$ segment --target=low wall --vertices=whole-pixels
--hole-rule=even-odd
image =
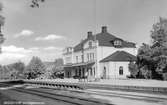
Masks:
[[[42,81],[28,80],[24,80],[25,83],[38,85],[45,86],[49,86],[57,88],[57,87],[68,88],[83,89],[99,89],[114,90],[119,90],[134,91],[152,92],[154,92],[167,93],[167,87],[153,87],[137,86],[127,86],[117,85],[101,84],[93,84],[85,82],[76,83],[64,82],[54,82]]]

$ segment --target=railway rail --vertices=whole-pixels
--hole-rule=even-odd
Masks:
[[[137,100],[144,101],[157,102],[165,100],[167,100],[167,97],[160,97],[146,96],[140,95],[128,94],[120,93],[110,92],[106,93],[108,92],[102,92],[96,91],[92,90],[94,91],[90,90],[69,90],[72,92],[78,93],[76,92],[81,93],[85,93],[97,95],[106,96],[113,97],[117,97],[129,99]],[[43,88],[48,89],[53,91],[58,89],[56,89],[47,87],[46,87]],[[97,102],[93,100],[92,100],[90,101]],[[88,99],[84,99],[82,100],[86,100]],[[55,94],[58,95],[60,94]]]
[[[79,97],[66,95],[62,94],[58,94],[53,92],[51,93],[52,92],[47,92],[43,90],[37,89],[39,90],[31,89],[22,89],[17,88],[13,89],[13,90],[24,93],[35,95],[37,96],[51,99],[64,102],[67,103],[73,104],[76,105],[113,105],[113,104],[102,102],[97,100],[87,99]]]
[[[57,88],[61,86],[64,88],[70,88],[73,90],[66,89],[68,90],[64,89],[63,90],[63,91],[67,91],[74,92],[74,94],[78,92],[82,93],[86,93],[96,95],[111,97],[117,97],[129,99],[133,100],[137,100],[151,102],[160,102],[165,100],[166,102],[167,98],[167,97],[161,97],[143,96],[131,94],[117,93],[113,92],[107,93],[108,92],[91,91],[88,89],[82,90],[82,88],[78,88],[80,87],[76,85],[74,86],[68,84],[63,86],[64,85],[58,84],[60,85],[56,85],[52,83],[50,84],[49,82],[48,84],[40,82],[41,83],[37,82],[39,83],[26,84],[22,85],[29,86],[33,85],[35,86],[39,86],[39,88],[26,88],[22,87],[12,88],[13,91],[29,94],[34,95],[40,97],[46,98],[47,99],[51,99],[57,101],[58,101],[69,104],[76,105],[113,105],[113,104],[108,102],[99,100],[94,98],[94,99],[85,98],[71,95],[57,93],[53,91],[57,90],[59,89]],[[0,83],[0,85],[4,85],[2,86],[7,87],[11,85],[8,83]],[[63,88],[59,88],[60,89],[62,89]],[[41,86],[43,87],[40,87]]]

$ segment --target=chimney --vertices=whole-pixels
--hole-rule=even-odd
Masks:
[[[107,31],[107,26],[102,26],[102,33],[106,33]]]
[[[87,34],[87,38],[89,39],[89,38],[93,37],[92,32],[90,30]]]

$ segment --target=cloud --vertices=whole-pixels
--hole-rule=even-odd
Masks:
[[[30,36],[34,34],[34,32],[30,30],[23,30],[19,33],[18,33],[14,36],[15,38],[23,36]]]
[[[9,64],[15,62],[19,60],[21,60],[25,61],[26,58],[27,60],[33,51],[29,49],[26,49],[21,47],[17,47],[13,45],[8,45],[10,46],[2,46],[2,53],[0,55],[0,63],[3,64]]]
[[[37,56],[41,58],[41,60],[46,61],[53,61],[57,58],[61,57],[62,52],[62,48],[60,47],[51,46],[45,47],[32,47],[30,48],[18,47],[14,45],[11,45],[7,46],[2,46],[2,53],[0,53],[0,64],[8,64],[13,63],[19,61],[21,61],[25,63],[26,64],[28,64],[31,59],[33,56]]]
[[[38,37],[35,39],[36,41],[43,40],[52,40],[61,39],[65,39],[65,37],[60,35],[50,34],[50,35],[43,37]]]
[[[28,49],[34,51],[39,51],[41,49],[38,47],[32,47]]]
[[[45,47],[44,50],[57,50],[62,51],[63,48],[59,47],[49,46],[50,47]]]
[[[21,54],[31,53],[33,51],[31,50],[20,47],[17,47],[13,45],[9,45],[11,46],[2,46],[2,52],[5,53],[18,53],[16,54],[23,53]]]

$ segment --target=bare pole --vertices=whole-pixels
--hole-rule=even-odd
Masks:
[[[0,26],[0,34],[2,32],[1,29],[1,23]]]
[[[94,18],[95,32],[95,46],[96,44],[95,51],[96,58],[95,61],[95,72],[94,70],[95,74],[93,75],[97,76],[97,44],[96,31],[96,24],[97,26],[96,19],[96,14],[97,16],[96,11],[96,0],[94,0]]]

